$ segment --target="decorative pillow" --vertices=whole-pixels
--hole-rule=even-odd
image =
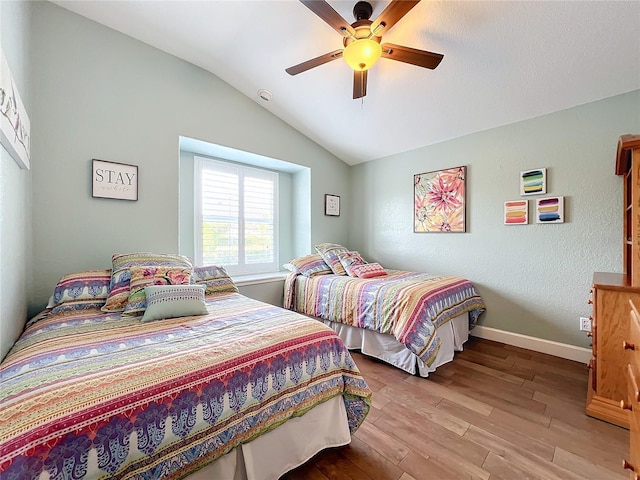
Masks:
[[[304,275],[309,277],[317,275],[331,274],[332,270],[323,259],[320,254],[312,254],[293,259],[283,265],[283,267],[292,272]]]
[[[145,293],[147,300],[147,307],[141,321],[145,322],[162,319],[188,316],[203,315],[208,313],[204,300],[205,289],[204,285],[172,285],[170,286],[149,286],[145,287]]]
[[[343,252],[338,254],[340,262],[348,275],[353,277],[355,276],[352,271],[352,267],[358,265],[362,265],[367,263],[360,254],[356,251],[351,251],[347,252]]]
[[[344,275],[346,274],[345,270],[340,261],[338,254],[341,253],[348,252],[348,249],[342,245],[330,243],[325,243],[314,246],[316,250],[331,269],[335,275]]]
[[[112,257],[112,272],[109,293],[106,303],[102,308],[102,311],[109,312],[123,311],[128,300],[130,287],[130,268],[138,266],[167,266],[188,268],[192,268],[192,264],[186,256],[174,254],[163,254],[144,252],[121,254],[114,254]]]
[[[205,296],[218,293],[231,292],[238,292],[238,288],[222,266],[211,265],[207,266],[193,267],[192,283],[206,286],[205,287]]]
[[[192,269],[188,268],[162,266],[162,267],[145,266],[143,267],[131,267],[129,270],[131,275],[129,295],[127,303],[124,309],[123,316],[137,316],[143,313],[147,305],[145,291],[145,287],[152,285],[190,285]]]
[[[352,267],[352,271],[356,277],[363,278],[368,278],[387,275],[386,270],[378,263],[367,263],[369,264],[356,265]]]
[[[99,308],[104,305],[108,296],[111,273],[110,269],[102,270],[90,270],[65,274],[61,278],[57,284],[46,308],[53,308],[52,313],[59,313],[64,311],[81,310],[91,308]]]

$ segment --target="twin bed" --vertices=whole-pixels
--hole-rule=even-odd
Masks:
[[[485,303],[470,280],[458,277],[396,270],[386,270],[377,264],[367,264],[357,252],[350,252],[343,246],[336,244],[321,244],[316,247],[318,253],[294,260],[285,265],[291,272],[285,280],[285,308],[316,318],[336,331],[349,349],[356,349],[411,373],[426,377],[439,366],[452,360],[455,352],[461,350],[478,318],[485,310]],[[365,268],[361,270],[353,269],[354,258]]]
[[[397,271],[366,279],[332,272],[324,261],[303,262],[317,274],[306,275],[297,268],[285,281],[285,309],[242,296],[222,267],[192,267],[187,258],[176,255],[137,253],[112,256],[112,269],[66,274],[58,283],[46,309],[27,323],[24,331],[0,366],[0,477],[12,480],[124,478],[145,479],[276,479],[325,448],[347,444],[370,410],[371,392],[348,351],[355,347],[405,370],[425,376],[461,348],[484,305],[472,284],[464,279]]]

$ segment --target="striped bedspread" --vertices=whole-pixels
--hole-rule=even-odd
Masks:
[[[285,307],[299,313],[392,335],[428,365],[434,361],[439,347],[439,340],[435,334],[436,328],[458,315],[469,312],[470,328],[474,326],[480,314],[485,311],[485,304],[471,282],[463,278],[395,270],[387,270],[389,275],[367,279],[356,278],[343,275],[319,275],[310,277],[294,274],[288,275],[285,284]]]
[[[371,393],[341,340],[331,329],[314,320],[231,292],[206,299],[210,315],[170,319],[144,323],[135,318],[124,319],[118,314],[105,314],[97,309],[43,318],[31,323],[0,366],[0,477],[7,480],[125,478],[148,479],[183,478],[238,446],[307,411],[332,397],[343,395],[351,431],[357,429],[368,413]]]

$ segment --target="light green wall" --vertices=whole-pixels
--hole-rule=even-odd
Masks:
[[[31,171],[21,169],[5,149],[0,145],[0,360],[4,357],[22,330],[27,313],[28,293],[31,286],[31,266],[32,262],[31,233]],[[27,2],[8,2],[0,1],[0,46],[5,56],[24,105],[33,124],[33,113],[30,80],[28,76],[31,5]]]
[[[350,247],[389,267],[463,276],[473,281],[486,301],[488,310],[479,323],[485,326],[584,347],[589,343],[584,333],[578,331],[578,317],[592,315],[588,301],[592,272],[597,271],[620,272],[622,267],[622,179],[614,174],[616,144],[620,134],[640,132],[640,91],[630,93],[366,163],[352,168],[352,225],[350,233]],[[467,165],[467,234],[413,234],[413,174],[461,165]],[[535,196],[519,197],[519,173],[524,170],[546,166],[548,178],[547,196],[565,196],[565,224],[539,225],[532,219]],[[503,221],[503,202],[522,198],[529,198],[530,225],[504,226]]]
[[[294,217],[311,210],[310,233],[292,239],[295,252],[327,240],[344,244],[389,267],[462,275],[474,281],[487,301],[488,311],[480,323],[487,326],[577,345],[587,345],[586,337],[577,331],[577,317],[591,314],[587,301],[592,271],[621,271],[621,180],[612,173],[617,136],[640,131],[640,92],[632,93],[349,168],[333,156],[210,73],[47,2],[0,2],[3,47],[21,91],[32,125],[32,171],[22,171],[1,151],[1,199],[0,275],[2,356],[22,328],[27,316],[42,308],[60,276],[70,271],[108,267],[111,253],[137,250],[178,251],[178,139],[181,135],[311,167],[311,204],[294,204]],[[468,165],[468,234],[413,234],[412,229],[412,186],[413,174],[458,165]],[[518,175],[522,169],[548,167],[549,195],[565,195],[566,224],[554,225],[503,226],[503,202],[519,198]],[[139,202],[91,198],[90,163],[93,158],[139,165]],[[324,193],[342,195],[341,217],[323,216]]]
[[[179,135],[311,167],[312,228],[308,251],[314,243],[332,240],[347,242],[349,217],[324,217],[322,207],[325,193],[333,192],[347,196],[350,170],[346,164],[210,73],[149,46],[49,3],[37,2],[33,7],[34,12],[32,36],[33,50],[32,69],[34,93],[32,128],[33,150],[33,211],[35,278],[30,303],[30,314],[42,307],[60,276],[69,271],[108,267],[112,253],[145,250],[164,252],[178,252]],[[139,200],[135,202],[91,198],[90,163],[92,158],[139,165]]]

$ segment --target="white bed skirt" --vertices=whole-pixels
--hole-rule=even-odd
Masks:
[[[293,418],[269,432],[236,449],[199,471],[189,476],[187,480],[276,480],[285,473],[303,464],[317,453],[326,448],[345,445],[351,442],[345,405],[341,396],[337,396],[315,407],[301,417]]]
[[[318,319],[335,330],[344,342],[348,349],[359,349],[363,354],[374,357],[399,368],[411,374],[417,373],[423,377],[427,377],[429,373],[435,371],[438,366],[453,360],[455,351],[462,351],[463,345],[469,338],[469,321],[468,312],[454,318],[437,329],[437,334],[442,344],[432,365],[428,366],[413,353],[391,335],[380,333],[322,319]]]
[[[236,449],[205,468],[189,476],[187,480],[276,480],[285,473],[301,465],[323,449],[349,444],[351,440],[343,398],[338,396],[314,408],[301,417],[293,418],[273,430]],[[453,360],[455,351],[461,351],[469,336],[469,318],[467,312],[446,323],[436,331],[441,341],[441,346],[433,364],[429,367],[392,336],[325,320],[319,319],[336,331],[343,340],[348,349],[359,349],[362,353],[379,359],[412,374],[417,373],[425,378],[439,366]]]

